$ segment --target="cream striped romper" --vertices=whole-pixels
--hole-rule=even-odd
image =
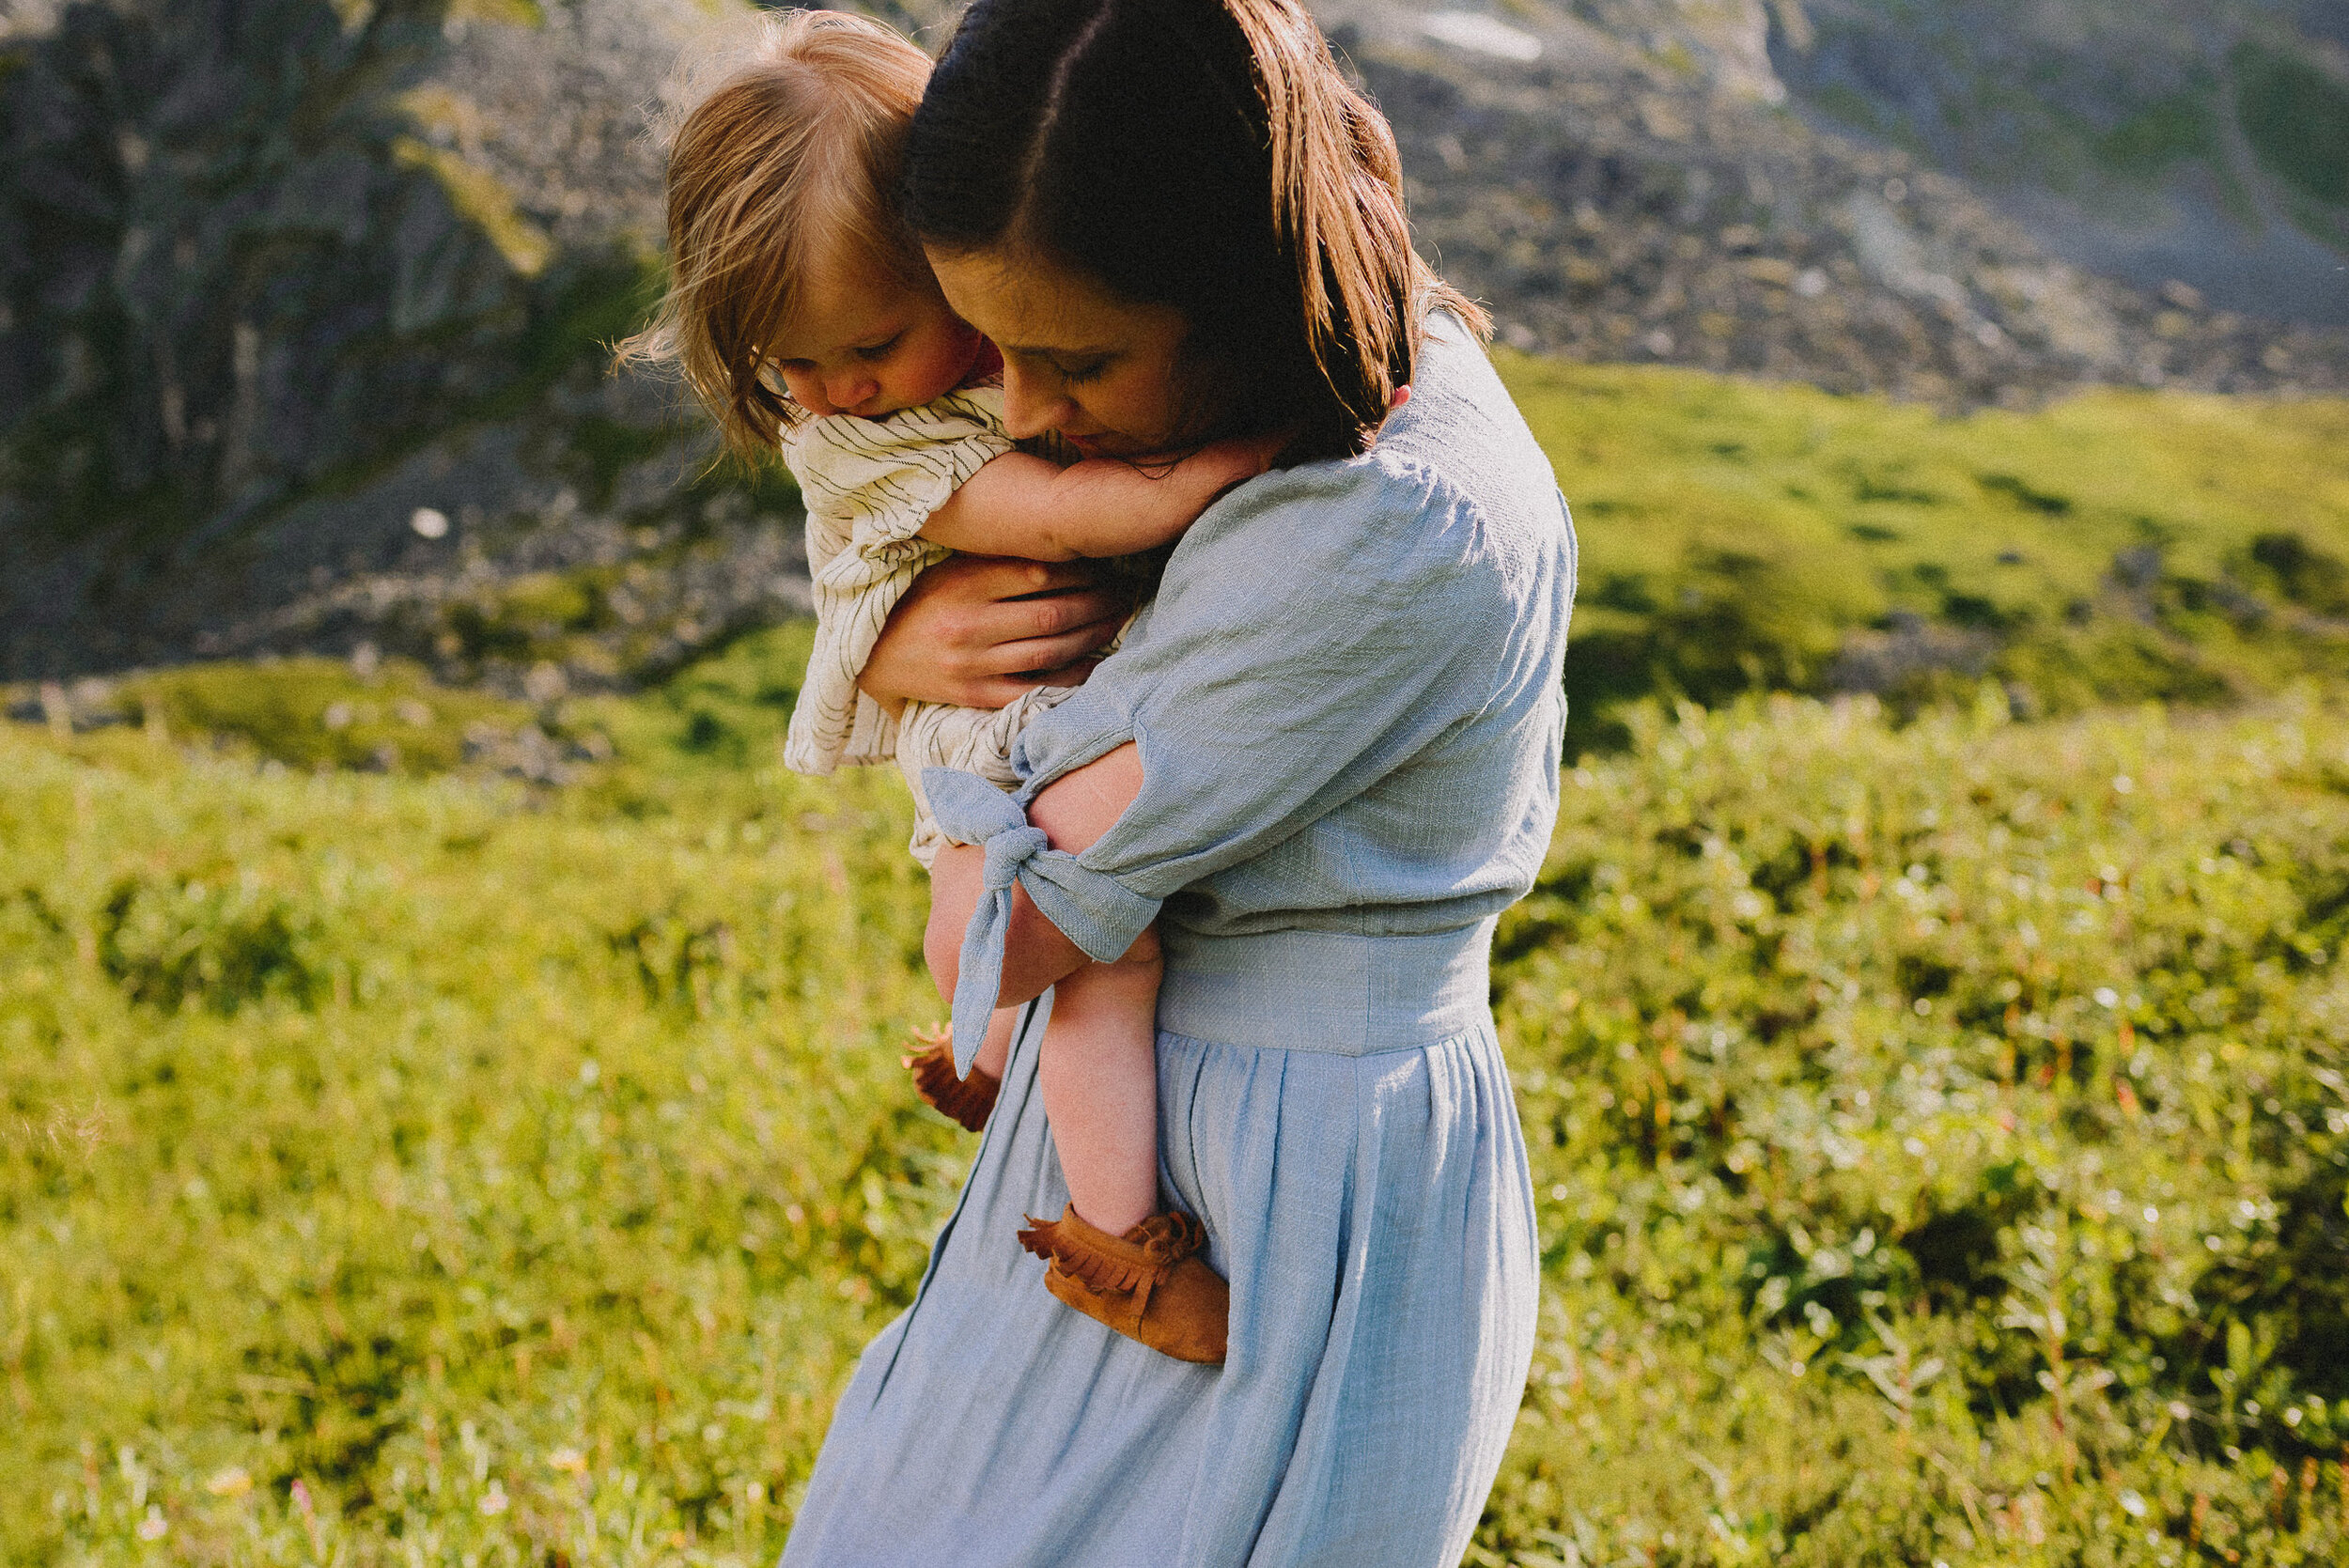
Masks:
[[[787,733],[784,762],[797,772],[827,776],[842,763],[863,765],[896,760],[913,793],[918,815],[910,848],[926,869],[942,842],[922,788],[922,769],[940,767],[976,773],[1009,790],[1019,781],[1007,761],[1013,739],[1034,717],[1064,700],[1070,688],[1037,687],[999,711],[910,703],[894,720],[856,684],[888,616],[920,573],[952,552],[918,536],[928,517],[985,463],[1016,448],[1004,429],[1000,387],[960,389],[927,404],[875,419],[838,415],[806,419],[783,432],[782,448],[806,505],[806,541],[817,629],[807,673]]]

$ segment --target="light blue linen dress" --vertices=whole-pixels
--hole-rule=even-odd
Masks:
[[[1067,1200],[1034,1077],[1048,995],[1023,1017],[976,1164],[912,1305],[868,1346],[840,1404],[783,1559],[785,1568],[1448,1568],[1459,1560],[1497,1470],[1521,1394],[1535,1331],[1537,1248],[1523,1140],[1487,1004],[1493,917],[1532,885],[1554,825],[1563,708],[1559,674],[1574,583],[1573,532],[1548,463],[1482,354],[1449,318],[1436,318],[1412,396],[1365,457],[1269,474],[1228,496],[1189,531],[1123,649],[1022,737],[1020,796],[941,769],[926,776],[941,826],[988,848],[990,886],[964,951],[964,980],[990,997],[1002,961],[999,919],[1014,877],[1086,952],[1110,958],[1159,917],[1169,967],[1158,1011],[1161,1178],[1168,1202],[1205,1221],[1209,1261],[1232,1284],[1229,1358],[1219,1368],[1175,1362],[1063,1307],[1013,1237],[1024,1216],[1057,1217]],[[1020,807],[1042,784],[1130,739],[1139,743],[1145,784],[1118,823],[1081,857],[1044,849]]]

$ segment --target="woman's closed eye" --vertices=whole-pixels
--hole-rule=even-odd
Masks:
[[[1105,371],[1110,362],[1107,356],[1088,360],[1072,366],[1055,362],[1052,367],[1063,383],[1068,385],[1079,385],[1097,380]]]

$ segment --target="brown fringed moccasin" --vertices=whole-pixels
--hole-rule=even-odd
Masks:
[[[1121,1236],[1112,1236],[1083,1220],[1070,1204],[1058,1221],[1029,1219],[1031,1228],[1018,1233],[1025,1250],[1050,1260],[1045,1286],[1060,1301],[1124,1335],[1178,1360],[1219,1364],[1225,1358],[1229,1312],[1229,1284],[1195,1254],[1206,1242],[1205,1229],[1194,1216],[1171,1212],[1156,1214]]]
[[[915,1032],[914,1042],[927,1048],[901,1059],[901,1063],[910,1071],[921,1099],[971,1132],[984,1128],[1000,1092],[1000,1079],[974,1065],[967,1079],[956,1076],[951,1038],[944,1029]]]

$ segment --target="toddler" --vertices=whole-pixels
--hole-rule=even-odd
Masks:
[[[957,551],[1050,561],[1122,556],[1171,544],[1221,491],[1264,471],[1277,442],[1216,442],[1152,474],[1109,459],[1062,464],[1019,449],[1003,429],[999,355],[950,310],[891,200],[897,158],[931,65],[918,48],[879,23],[840,13],[802,10],[767,23],[760,46],[682,122],[667,169],[673,285],[659,319],[628,351],[675,362],[740,454],[780,451],[802,489],[818,631],[786,743],[786,764],[810,774],[894,756],[913,789],[918,815],[910,849],[926,868],[942,842],[922,789],[925,767],[958,768],[1015,788],[1007,753],[1020,726],[1067,692],[1038,688],[998,712],[912,703],[893,718],[856,685],[888,614],[921,571]],[[1196,1254],[1205,1235],[1194,1217],[1159,1211],[1154,1013],[1161,967],[1153,932],[1118,962],[1089,964],[1058,985],[1037,1064],[1044,1103],[1071,1200],[1066,1216],[1019,1233],[1020,1243],[1050,1260],[1045,1284],[1058,1298],[1146,1344],[1189,1360],[1221,1360],[1229,1290]],[[1004,1066],[1016,1009],[998,1009],[966,1078],[941,1037],[907,1061],[926,1099],[973,1131],[985,1125]]]

